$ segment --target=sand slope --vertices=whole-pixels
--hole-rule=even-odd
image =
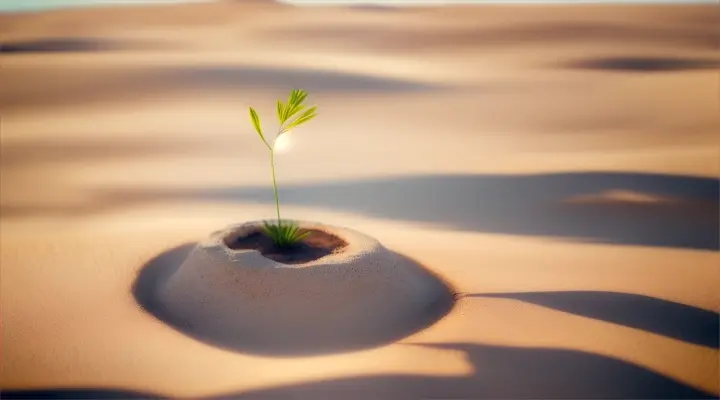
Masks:
[[[309,10],[262,1],[66,11],[0,17],[0,64],[1,155],[0,160],[0,285],[2,349],[0,388],[19,390],[61,390],[75,398],[86,388],[94,396],[105,394],[207,398],[239,395],[383,398],[452,397],[477,398],[693,398],[718,396],[718,383],[718,181],[720,166],[718,99],[718,15],[711,6],[558,6],[466,7],[388,10],[325,7]],[[307,89],[320,110],[319,118],[297,132],[294,150],[276,160],[284,216],[353,227],[438,273],[464,294],[450,314],[433,326],[393,344],[362,351],[305,357],[265,357],[217,348],[188,337],[142,310],[131,291],[141,268],[159,255],[177,263],[183,255],[166,251],[199,240],[227,224],[273,216],[268,160],[248,121],[247,106],[253,104],[270,127],[276,99],[295,86]]]

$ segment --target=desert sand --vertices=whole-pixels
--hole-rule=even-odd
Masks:
[[[144,309],[180,331],[212,345],[262,356],[311,356],[371,348],[394,342],[431,325],[446,315],[454,306],[455,294],[449,285],[413,260],[393,252],[371,237],[350,229],[307,221],[295,221],[302,228],[328,233],[345,242],[344,247],[314,260],[297,263],[278,262],[251,248],[235,249],[227,245],[229,238],[244,237],[258,231],[262,222],[250,221],[218,231],[194,247],[182,263],[175,265],[157,260],[144,267],[133,288],[134,295]],[[300,246],[295,246],[294,251],[299,252]]]
[[[718,397],[718,313],[720,309],[720,258],[718,254],[718,178],[720,174],[719,66],[720,19],[714,6],[477,6],[388,9],[353,7],[300,8],[263,1],[224,1],[216,3],[72,10],[0,16],[1,209],[0,266],[2,353],[0,388],[11,393],[138,397],[228,398],[296,395],[301,398],[690,398]],[[227,225],[275,215],[267,153],[251,127],[246,107],[255,106],[266,126],[273,127],[275,102],[296,86],[309,91],[308,102],[320,105],[317,119],[293,132],[294,148],[276,159],[282,216],[350,227],[379,240],[385,247],[417,261],[452,285],[461,295],[451,313],[428,328],[375,348],[298,357],[260,355],[214,346],[190,337],[142,309],[131,288],[149,263],[180,263],[191,245]]]

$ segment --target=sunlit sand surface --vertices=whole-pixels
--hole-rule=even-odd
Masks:
[[[95,394],[208,398],[238,395],[297,395],[304,398],[684,398],[717,397],[720,258],[718,254],[718,179],[720,172],[717,53],[720,21],[712,6],[498,6],[395,9],[344,7],[297,8],[265,1],[227,1],[218,3],[68,10],[35,14],[0,15],[1,208],[0,297],[2,304],[2,388],[23,391],[96,390]],[[283,216],[353,227],[438,273],[461,294],[454,309],[442,320],[397,342],[365,350],[304,357],[261,356],[218,348],[187,336],[144,311],[131,291],[140,270],[151,260],[180,245],[194,243],[227,224],[274,216],[268,152],[252,129],[246,107],[254,106],[267,126],[274,124],[275,102],[297,87],[309,90],[308,102],[319,105],[318,118],[292,131],[292,146],[275,159]]]

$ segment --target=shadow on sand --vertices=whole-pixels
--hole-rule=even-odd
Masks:
[[[416,80],[387,77],[378,75],[313,68],[296,68],[237,66],[212,66],[163,66],[139,68],[128,68],[120,70],[85,67],[85,73],[80,75],[76,69],[59,69],[50,75],[38,70],[33,85],[8,83],[0,94],[0,107],[4,108],[50,106],[114,100],[118,99],[131,100],[187,91],[210,91],[214,93],[231,95],[239,101],[247,101],[255,89],[284,91],[289,87],[301,87],[318,96],[330,93],[374,94],[434,92],[452,89],[452,85],[429,83]]]
[[[99,388],[59,388],[57,389],[41,389],[19,390],[0,390],[0,399],[24,399],[28,400],[41,399],[53,399],[94,400],[103,399],[132,400],[169,399],[159,395],[146,392],[140,392],[111,388],[107,389]]]
[[[669,337],[690,343],[718,349],[720,334],[720,317],[718,313],[669,301],[646,296],[625,293],[590,291],[561,291],[555,292],[494,293],[465,295],[462,297],[487,297],[513,299],[569,313],[626,326]]]
[[[0,43],[0,54],[26,54],[49,53],[97,52],[101,52],[133,49],[135,50],[161,48],[159,44],[153,43],[115,40],[96,38],[67,38],[56,37],[52,38]]]
[[[647,72],[682,71],[689,70],[712,69],[720,68],[720,60],[714,59],[699,59],[662,57],[605,57],[601,58],[583,60],[566,64],[570,68],[582,69],[645,73]]]
[[[425,223],[437,227],[467,231],[548,237],[584,242],[680,248],[718,251],[720,244],[720,195],[719,180],[710,178],[654,174],[588,172],[527,175],[439,175],[411,176],[310,184],[283,185],[279,190],[282,203],[354,212],[374,217]],[[88,203],[73,207],[61,206],[3,205],[2,212],[5,217],[45,214],[73,215],[100,212],[158,201],[176,200],[265,203],[273,203],[272,189],[264,186],[175,189],[150,188],[107,190],[91,193]],[[630,193],[630,198],[613,198],[612,192]]]
[[[309,382],[254,391],[216,395],[204,399],[266,399],[270,398],[295,399],[393,399],[426,399],[431,398],[460,399],[712,399],[718,396],[692,388],[672,379],[632,364],[617,359],[584,352],[570,350],[504,347],[462,343],[413,345],[463,352],[474,370],[470,375],[455,377],[399,375],[390,374]],[[3,392],[3,398],[9,399],[28,398],[152,398],[156,395],[117,390],[67,389],[25,390]]]
[[[407,346],[417,346],[463,352],[474,371],[467,376],[418,376],[403,374],[386,374],[308,382],[253,391],[220,394],[197,399],[215,400],[228,399],[382,399],[456,398],[469,399],[717,399],[718,395],[699,390],[671,378],[619,359],[581,351],[546,348],[525,348],[464,343],[428,344],[407,342]],[[596,292],[533,292],[525,293],[472,294],[465,297],[494,297],[511,298],[597,319],[617,323],[703,345],[717,348],[717,341],[710,337],[717,329],[717,314],[658,299],[622,293]],[[185,244],[162,254],[147,264],[133,289],[138,302],[162,319],[166,319],[152,295],[158,283],[168,279],[195,245]],[[68,399],[141,399],[162,398],[159,394],[134,392],[129,390],[101,388],[51,388],[29,390],[13,389],[2,392],[2,398],[19,399],[63,398]]]
[[[354,212],[374,217],[425,223],[431,226],[465,231],[549,237],[572,241],[718,251],[720,244],[719,180],[710,178],[638,173],[611,173],[592,172],[525,175],[436,175],[383,178],[338,182],[284,185],[279,190],[282,203]],[[3,217],[45,214],[75,215],[106,211],[158,201],[197,201],[263,203],[273,203],[272,189],[264,186],[175,189],[149,188],[108,190],[91,193],[88,203],[73,207],[49,205],[43,207],[30,205],[2,206]],[[614,192],[626,193],[618,198],[613,197]]]
[[[304,294],[306,288],[299,288],[292,304],[280,303],[271,296],[267,299],[280,308],[277,313],[267,312],[273,316],[259,315],[261,308],[246,305],[242,307],[250,310],[242,320],[248,323],[237,332],[229,332],[191,324],[174,315],[164,306],[158,294],[162,287],[178,269],[196,245],[188,243],[166,251],[144,265],[140,271],[132,290],[137,302],[149,313],[180,332],[205,343],[231,351],[274,357],[293,357],[353,351],[386,345],[402,339],[433,324],[443,317],[453,308],[454,294],[449,286],[414,261],[397,253],[392,255],[401,259],[392,266],[402,273],[422,276],[425,296],[421,301],[416,297],[408,300],[401,296],[394,299],[388,288],[373,286],[373,295],[383,297],[385,309],[397,309],[397,313],[369,312],[344,312],[338,309],[331,316],[324,313],[314,296],[330,293],[337,294],[330,283],[318,285],[329,289],[321,292],[313,291],[309,301]],[[301,269],[289,269],[285,273],[298,275],[308,273]],[[302,313],[286,315],[281,311],[295,308]],[[326,280],[326,274],[319,272],[316,277],[319,282]],[[321,303],[332,301],[332,297],[326,297]],[[294,288],[287,288],[293,294]]]

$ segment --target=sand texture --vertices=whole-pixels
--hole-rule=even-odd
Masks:
[[[232,235],[244,235],[261,227],[261,221],[227,227],[197,245],[180,265],[154,265],[145,269],[135,287],[140,303],[163,320],[194,337],[212,344],[245,352],[278,356],[293,356],[340,352],[379,346],[399,340],[434,323],[450,310],[454,302],[452,290],[436,277],[411,260],[388,250],[376,240],[353,230],[305,221],[297,221],[302,229],[319,229],[341,238],[349,244],[342,251],[310,262],[294,265],[282,264],[265,257],[255,250],[230,250],[224,240]],[[161,277],[147,270],[167,268]],[[155,275],[155,282],[148,282],[148,273]]]
[[[213,3],[73,10],[0,16],[0,334],[0,386],[4,395],[87,397],[255,398],[388,399],[447,398],[608,398],[623,399],[718,398],[718,375],[720,124],[718,86],[720,19],[714,6],[468,6],[407,9],[347,7],[296,8],[267,1],[227,1]],[[394,260],[396,274],[428,272],[460,293],[452,309],[438,321],[423,323],[417,315],[391,316],[410,302],[415,289],[386,294],[406,278],[370,284],[377,271],[339,283],[313,307],[292,281],[330,279],[291,269],[292,279],[244,281],[258,298],[227,308],[227,269],[200,270],[183,263],[203,253],[197,245],[228,224],[274,217],[275,211],[268,153],[250,124],[247,107],[255,106],[267,131],[274,130],[275,103],[295,86],[309,91],[308,104],[318,104],[318,118],[293,131],[293,148],[275,158],[282,216],[353,229],[377,240]],[[356,313],[335,336],[326,328],[334,309]],[[249,329],[231,338],[210,335],[226,327]],[[166,313],[177,304],[194,325]],[[252,324],[222,318],[232,311]],[[196,302],[206,300],[212,318]],[[168,297],[156,296],[165,281]],[[360,299],[371,302],[363,314]],[[305,299],[286,307],[290,298]]]

